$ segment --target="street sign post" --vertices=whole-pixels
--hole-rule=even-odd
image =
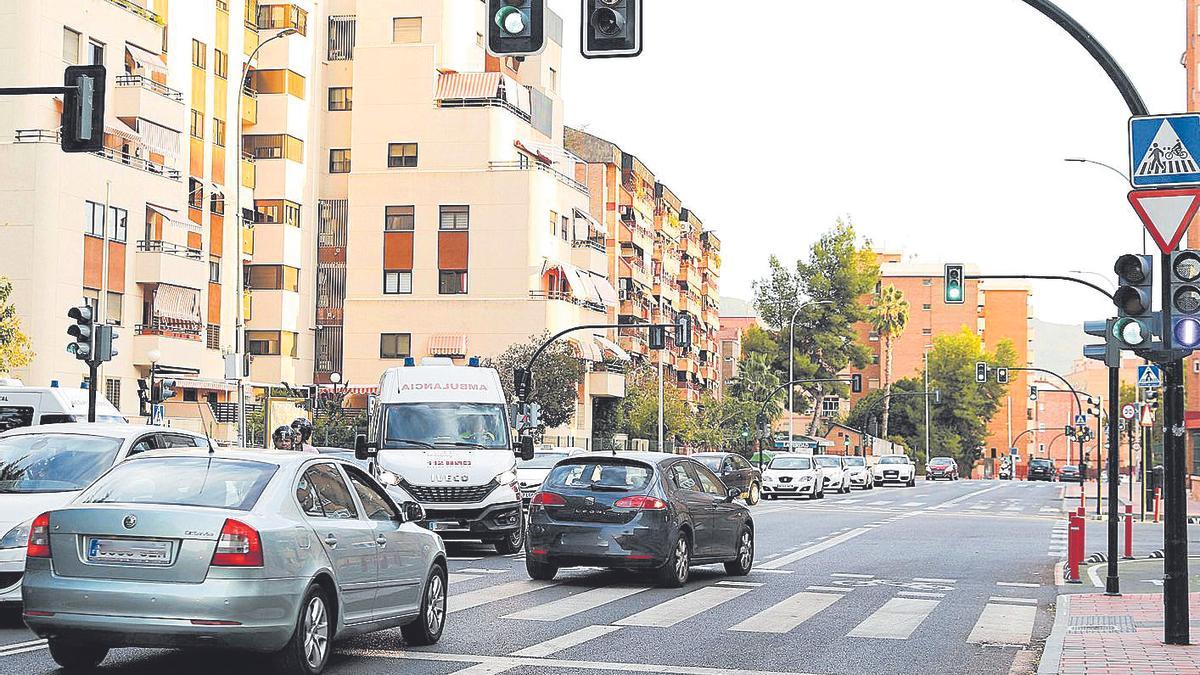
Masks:
[[[1186,114],[1132,117],[1129,124],[1130,181],[1134,188],[1170,187],[1193,185],[1200,185],[1200,161],[1196,158],[1200,150],[1200,114]]]
[[[1170,254],[1178,245],[1193,219],[1200,210],[1200,188],[1177,188],[1175,189],[1136,190],[1129,193],[1128,198],[1133,208],[1142,221],[1146,229],[1164,254]]]
[[[1161,371],[1158,365],[1144,365],[1138,366],[1137,377],[1137,387],[1156,389],[1161,387]]]

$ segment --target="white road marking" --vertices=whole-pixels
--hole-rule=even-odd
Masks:
[[[1029,598],[1023,598],[1003,596],[990,596],[988,602],[991,603],[995,602],[1004,603],[1020,604],[1029,605],[1037,605],[1038,603],[1037,599]]]
[[[1035,583],[1015,582],[997,582],[997,586],[1013,587],[1026,588],[1040,588],[1040,585]]]
[[[811,591],[828,592],[848,593],[853,589],[850,587],[836,587],[813,585],[815,586],[809,586],[805,589]]]
[[[474,579],[479,578],[480,575],[452,573],[448,573],[448,582],[452,584],[456,583],[460,583]]]
[[[730,628],[729,630],[743,632],[787,633],[808,619],[825,609],[845,595],[838,593],[820,593],[800,592],[762,611]]]
[[[869,505],[875,506],[888,505],[894,503],[890,500],[883,500],[879,501],[874,501],[869,503]]]
[[[614,625],[652,627],[669,627],[713,608],[746,593],[751,589],[713,586],[707,586],[674,598],[615,622]]]
[[[1008,506],[1003,509],[1004,511],[1009,512],[1018,512],[1023,510],[1023,507],[1019,506]]]
[[[37,651],[47,648],[47,640],[43,639],[31,641],[4,645],[0,647],[0,657],[15,656],[15,655]]]
[[[838,502],[844,504],[848,504],[860,502],[863,500],[859,498],[852,499],[843,499]]]
[[[871,579],[875,578],[875,575],[862,574],[842,573],[831,573],[830,576],[837,577],[851,578],[866,579]]]
[[[928,598],[944,598],[946,594],[942,593],[923,592],[909,591],[899,591],[896,595],[903,597]]]
[[[482,559],[481,557],[464,557],[450,556],[446,559],[453,562],[463,562],[478,561]]]
[[[1106,563],[1091,566],[1087,570],[1087,575],[1094,587],[1103,588],[1104,586],[1100,579],[1097,571],[1102,565],[1106,565]]]
[[[957,579],[939,578],[913,578],[913,581],[917,582],[926,583],[942,583],[951,584],[956,583]]]
[[[1037,607],[1033,606],[989,603],[985,607],[967,639],[969,643],[1029,644],[1037,611]]]
[[[718,585],[755,588],[763,586],[765,583],[757,582],[750,582],[731,580],[723,580],[716,583]]]
[[[900,505],[903,507],[918,507],[923,505],[923,502],[907,502]]]
[[[890,639],[907,639],[933,610],[939,604],[939,600],[892,598],[847,634],[851,637]]]
[[[535,621],[557,621],[633,595],[648,589],[646,587],[609,586],[591,589],[549,602],[524,609],[504,616],[503,618]]]
[[[592,625],[514,652],[510,655],[517,656],[543,658],[578,645],[596,638],[604,636],[616,631],[621,630],[621,626],[603,625]]]
[[[489,569],[483,568],[463,568],[457,571],[464,574],[504,574],[510,570]]]
[[[452,671],[451,675],[497,675],[512,670],[515,666],[502,662],[497,661],[493,662],[486,662],[466,667],[458,670]]]
[[[772,560],[758,566],[760,570],[776,569],[816,554],[868,532],[870,530],[863,528],[858,528],[826,540],[822,542]]]
[[[428,652],[409,652],[398,650],[353,649],[339,649],[337,654],[369,658],[385,658],[418,661],[428,661],[452,663],[492,663],[507,664],[509,668],[524,667],[547,669],[556,672],[574,669],[603,671],[621,673],[644,673],[658,675],[805,675],[792,672],[767,671],[658,664],[581,661],[566,659],[543,659],[513,656],[493,656]]]
[[[448,612],[451,613],[506,599],[527,593],[552,587],[558,585],[554,582],[550,582],[531,580],[518,580],[457,595],[451,595],[448,601]]]
[[[794,570],[766,569],[764,569],[760,566],[754,568],[754,573],[779,574],[790,574],[794,573]]]

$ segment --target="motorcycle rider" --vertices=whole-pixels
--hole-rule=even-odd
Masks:
[[[295,449],[307,453],[317,453],[316,449],[310,442],[314,432],[314,426],[311,421],[303,417],[297,417],[290,425],[296,435]]]
[[[276,428],[272,435],[272,442],[274,449],[288,451],[294,450],[298,447],[296,432],[289,426],[284,425]]]

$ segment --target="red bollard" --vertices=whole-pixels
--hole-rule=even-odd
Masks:
[[[1069,518],[1068,553],[1066,573],[1066,582],[1074,584],[1081,583],[1080,574],[1080,567],[1084,545],[1084,519],[1072,513]]]
[[[1153,520],[1154,523],[1158,523],[1160,518],[1161,492],[1161,488],[1156,487],[1154,490],[1154,497]]]
[[[1129,560],[1133,558],[1133,546],[1132,542],[1133,524],[1133,509],[1132,504],[1126,504],[1124,517],[1125,521],[1125,543],[1123,559]]]

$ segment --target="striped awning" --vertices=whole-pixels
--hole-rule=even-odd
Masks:
[[[609,340],[605,337],[597,335],[592,337],[601,350],[602,355],[611,357],[617,360],[627,362],[631,360],[630,355],[617,344]]]
[[[569,338],[568,341],[571,344],[579,358],[590,361],[597,362],[603,361],[603,355],[600,349],[594,340],[586,338]]]
[[[202,324],[199,290],[168,284],[158,284],[154,292],[153,305],[153,315],[155,319],[175,326],[198,329]]]
[[[126,128],[115,127],[106,125],[104,133],[141,146],[143,140],[136,132]]]
[[[158,152],[169,157],[174,158],[178,156],[180,149],[181,133],[164,126],[149,121],[139,117],[136,121],[138,130],[147,147],[153,151]]]
[[[160,73],[164,75],[167,73],[167,65],[163,56],[129,43],[126,43],[126,50],[134,62],[138,64],[143,70],[151,71]]]
[[[430,338],[428,349],[429,354],[433,356],[464,357],[467,351],[467,336],[464,334],[446,334],[442,335],[435,335]]]
[[[489,73],[439,73],[437,90],[435,98],[439,100],[452,99],[491,99],[500,97],[500,86],[503,74],[493,72]]]
[[[590,273],[591,281],[602,303],[609,306],[618,306],[620,302],[618,294],[607,278],[602,276]]]

